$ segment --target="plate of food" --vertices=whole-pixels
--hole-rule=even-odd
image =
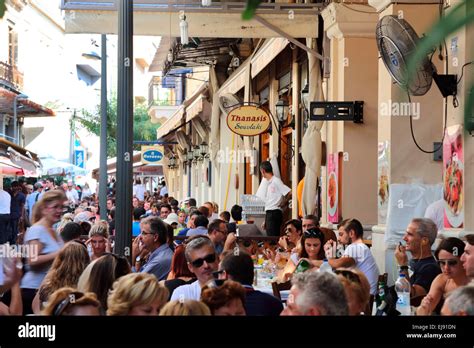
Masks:
[[[445,204],[445,211],[447,219],[452,227],[460,227],[462,224],[464,219],[463,208],[463,163],[455,158],[452,158],[446,167],[444,175],[444,183],[443,192]]]
[[[330,216],[334,216],[336,214],[338,203],[338,187],[337,178],[335,172],[331,172],[329,176],[328,183],[328,212]]]

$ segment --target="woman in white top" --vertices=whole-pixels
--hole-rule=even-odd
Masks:
[[[60,220],[67,198],[64,192],[60,190],[52,190],[45,193],[39,201],[35,204],[33,212],[33,226],[26,232],[24,241],[28,248],[26,271],[21,281],[20,286],[22,290],[23,306],[23,311],[24,315],[33,313],[31,305],[34,297],[48,271],[63,245],[62,240],[53,228],[53,225]]]

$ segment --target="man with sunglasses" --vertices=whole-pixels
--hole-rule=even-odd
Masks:
[[[196,275],[197,280],[190,284],[181,286],[175,289],[171,297],[171,301],[178,300],[178,301],[189,300],[193,300],[200,301],[201,289],[210,281],[214,279],[213,273],[218,270],[218,258],[212,241],[206,236],[196,236],[188,240],[185,251],[185,256],[189,270]]]
[[[235,233],[228,233],[227,225],[225,221],[219,219],[215,219],[209,224],[208,231],[208,235],[211,240],[214,244],[215,249],[217,254],[219,255],[226,250],[230,250],[235,243],[236,239]]]
[[[171,261],[173,256],[173,252],[170,248],[167,242],[167,226],[160,218],[152,216],[142,220],[140,224],[141,234],[137,237],[142,244],[144,249],[149,252],[148,262],[144,263],[140,256],[137,256],[135,260],[135,269],[140,272],[150,273],[156,276],[159,281],[166,280],[171,267]]]
[[[283,214],[282,209],[286,206],[291,195],[291,189],[282,182],[280,178],[274,176],[272,166],[269,161],[265,161],[260,164],[260,170],[263,179],[255,195],[265,202],[265,228],[268,236],[280,236],[280,229],[283,222]]]

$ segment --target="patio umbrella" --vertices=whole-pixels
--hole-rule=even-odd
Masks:
[[[324,121],[310,121],[302,140],[302,158],[306,165],[306,170],[304,180],[302,207],[303,215],[314,214],[316,209],[317,181],[321,173],[322,145],[321,134],[320,132]],[[323,101],[322,80],[321,75],[320,62],[317,57],[312,54],[308,54],[308,81],[314,81],[314,83],[309,83],[309,100],[314,101]],[[307,39],[307,43],[308,47],[318,50],[314,39]]]
[[[43,169],[43,175],[58,176],[64,176],[68,175],[75,176],[83,176],[87,175],[89,171],[83,168],[79,167],[67,162],[57,160],[53,158],[49,157],[47,158],[41,158],[42,165]]]

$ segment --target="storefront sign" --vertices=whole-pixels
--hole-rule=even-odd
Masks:
[[[153,164],[162,164],[162,162],[164,155],[164,151],[163,146],[142,146],[141,151],[141,161],[142,163]]]
[[[227,124],[230,130],[235,133],[242,136],[255,136],[264,133],[269,128],[271,121],[269,114],[264,109],[254,106],[248,105],[244,105],[236,108],[229,112],[227,116]]]

